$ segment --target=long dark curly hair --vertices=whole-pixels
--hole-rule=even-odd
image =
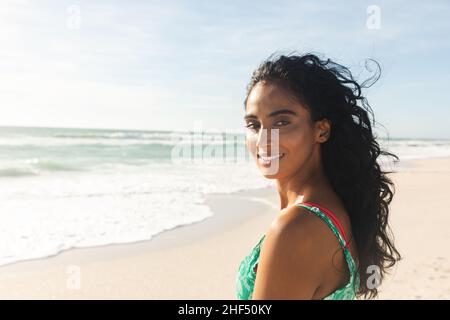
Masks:
[[[324,171],[334,190],[343,202],[351,220],[352,231],[358,250],[358,269],[360,277],[360,284],[357,296],[371,299],[378,295],[377,288],[386,273],[401,257],[393,242],[393,235],[388,223],[389,209],[395,190],[393,182],[386,176],[393,171],[383,171],[377,161],[380,155],[393,157],[397,162],[399,158],[394,154],[381,149],[371,128],[376,125],[373,112],[362,92],[362,88],[368,88],[379,79],[381,72],[380,64],[373,59],[365,60],[374,62],[376,66],[376,74],[359,85],[348,68],[328,59],[322,59],[313,53],[303,54],[294,53],[283,55],[274,53],[254,71],[248,86],[244,106],[253,87],[260,82],[273,82],[281,85],[294,95],[309,111],[313,122],[327,118],[331,123],[331,133],[329,139],[321,145],[321,155]],[[369,285],[369,265],[378,267],[378,285]]]

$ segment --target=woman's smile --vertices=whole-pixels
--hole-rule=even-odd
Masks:
[[[264,166],[269,166],[276,161],[280,161],[285,155],[284,153],[280,153],[275,155],[269,156],[266,154],[262,153],[258,153],[257,156],[259,163]]]

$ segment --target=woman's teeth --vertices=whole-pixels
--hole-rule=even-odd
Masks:
[[[282,157],[284,156],[284,153],[282,153],[272,156],[264,156],[260,154],[258,154],[258,157],[265,162],[269,162]]]

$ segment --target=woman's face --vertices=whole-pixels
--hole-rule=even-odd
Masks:
[[[290,93],[275,83],[264,83],[260,82],[252,88],[247,100],[245,120],[247,129],[246,140],[247,148],[255,159],[258,167],[266,178],[279,179],[296,174],[311,157],[314,150],[319,148],[316,139],[319,129],[312,123],[309,111],[302,106]],[[276,129],[278,129],[278,140],[277,138]]]

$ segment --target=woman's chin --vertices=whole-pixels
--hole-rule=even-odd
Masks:
[[[277,178],[280,174],[281,167],[281,163],[283,163],[285,159],[284,160],[285,155],[283,153],[283,156],[274,160],[270,161],[263,161],[258,155],[257,158],[257,165],[262,174],[267,178],[272,179],[273,179]]]
[[[280,177],[281,175],[281,168],[278,166],[274,165],[269,167],[265,166],[262,166],[258,165],[258,167],[260,171],[265,178],[272,179],[276,179]]]
[[[272,175],[274,174],[265,174],[264,172],[262,173],[265,178],[268,179],[274,180],[279,179],[279,175],[278,174]]]

